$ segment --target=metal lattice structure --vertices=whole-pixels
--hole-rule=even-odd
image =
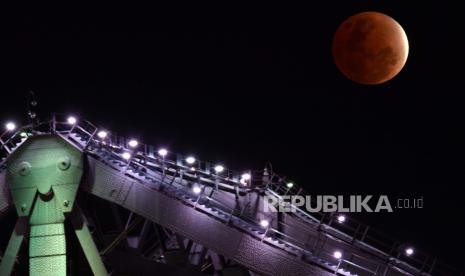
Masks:
[[[30,275],[52,275],[83,274],[74,258],[81,253],[85,256],[87,271],[97,275],[118,275],[147,274],[154,271],[180,275],[204,274],[217,275],[451,275],[459,274],[434,259],[417,251],[414,256],[405,256],[399,243],[388,239],[369,227],[351,219],[342,224],[336,222],[333,214],[309,213],[283,200],[283,195],[305,194],[304,190],[296,185],[286,185],[284,178],[269,170],[252,173],[245,179],[238,173],[222,168],[216,170],[212,164],[196,160],[186,161],[187,157],[169,152],[158,152],[155,147],[137,143],[131,144],[129,140],[104,132],[92,123],[83,120],[70,122],[55,115],[51,120],[33,126],[26,126],[1,138],[0,187],[0,218],[14,209],[17,215],[17,221],[1,260],[0,275],[8,275],[27,265]],[[265,212],[262,207],[265,194],[295,211],[288,213]],[[18,256],[23,244],[28,244],[28,264],[19,261]],[[334,251],[339,251],[342,255],[335,258]]]

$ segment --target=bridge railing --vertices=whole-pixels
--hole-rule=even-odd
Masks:
[[[221,205],[221,210],[226,211],[227,222],[238,220],[254,227],[260,234],[263,233],[262,240],[269,237],[275,238],[279,239],[281,243],[292,249],[302,255],[311,254],[318,254],[319,250],[309,247],[309,244],[304,242],[305,240],[310,242],[317,238],[311,235],[305,239],[299,239],[285,232],[277,230],[281,228],[295,228],[295,225],[290,225],[284,222],[278,221],[276,226],[270,226],[260,232],[261,227],[258,221],[243,215],[239,210],[233,209],[210,197],[203,194],[204,187],[209,186],[213,187],[212,182],[207,179],[200,178],[196,173],[191,171],[189,167],[183,166],[176,166],[175,162],[164,160],[159,158],[153,159],[149,159],[139,160],[127,161],[129,165],[134,171],[139,172],[147,166],[145,165],[150,165],[154,168],[165,174],[162,170],[166,170],[173,180],[178,179],[175,183],[181,186],[187,185],[183,180],[189,181],[186,183],[198,183],[202,188],[202,192],[197,197],[193,206],[197,206],[197,204],[203,204],[207,205],[212,204],[217,207]],[[114,147],[109,147],[110,153],[113,157],[120,157],[120,150],[114,153]],[[366,260],[364,264],[357,264],[353,261],[354,266],[361,267],[368,271]],[[368,266],[379,266],[378,262],[373,262]],[[176,185],[168,185],[169,189],[176,189]],[[334,257],[323,255],[328,257],[327,261],[333,261]],[[274,224],[271,220],[270,225]],[[301,229],[304,231],[309,229]],[[184,192],[186,189],[182,189]]]
[[[95,125],[88,121],[80,120],[71,124],[64,115],[56,114],[51,119],[34,126],[28,125],[11,134],[1,136],[0,165],[4,162],[5,158],[21,143],[32,135],[50,133],[58,133],[71,139],[70,135],[78,136],[81,141],[74,141],[84,149],[104,147],[111,150],[113,157],[127,163],[127,169],[136,164],[136,169],[148,169],[158,168],[162,171],[169,171],[182,172],[181,178],[192,180],[201,180],[204,185],[245,192],[255,189],[271,192],[273,196],[280,197],[284,195],[304,195],[308,194],[302,187],[282,176],[267,171],[257,174],[250,171],[239,173],[226,168],[221,172],[216,172],[213,164],[197,160],[192,164],[187,164],[185,156],[168,151],[166,155],[162,156],[158,153],[158,148],[140,142],[136,148],[129,148],[129,139],[119,136]],[[329,214],[320,212],[311,214],[300,208],[293,206],[300,217],[319,225],[322,231],[347,243],[348,241],[387,259],[392,267],[398,266],[402,269],[406,269],[418,273],[427,273],[437,275],[458,275],[457,271],[431,257],[416,250],[414,256],[405,256],[402,251],[404,244],[389,237],[352,218],[348,218],[343,224],[334,223],[335,214]],[[271,227],[269,232],[293,241],[287,242],[305,250],[305,246],[299,247],[299,241]],[[107,131],[107,136],[103,138],[98,136],[98,131]],[[246,172],[252,179],[243,181],[242,177]],[[124,158],[124,153],[130,153],[130,159]],[[260,223],[256,221],[252,222],[256,225]],[[289,187],[290,181],[294,184]]]
[[[340,232],[335,236],[342,237],[345,235],[351,239],[353,243],[358,244],[387,259],[392,265],[393,269],[397,266],[419,273],[435,275],[460,275],[459,270],[438,260],[433,256],[419,250],[415,249],[414,254],[407,256],[404,250],[410,245],[395,239],[385,233],[371,227],[351,217],[345,216],[346,220],[342,223],[337,222],[338,213],[310,213],[300,208],[294,207],[301,210],[300,214],[306,214],[308,218],[313,220],[316,218],[320,221],[322,225],[330,227],[323,227],[324,231],[334,233],[331,229]],[[273,176],[274,182],[270,183],[266,187],[276,195],[310,195],[306,191],[285,177],[281,176]],[[290,182],[295,184],[289,189],[286,184]]]
[[[269,227],[263,228],[258,221],[250,217],[243,215],[243,211],[236,208],[232,208],[213,198],[204,193],[204,188],[207,186],[202,186],[201,192],[197,195],[190,193],[193,198],[191,206],[199,209],[203,206],[210,207],[223,212],[224,216],[218,216],[224,222],[240,228],[246,231],[248,227],[241,227],[244,223],[255,230],[255,235],[264,242],[269,243],[276,247],[275,241],[279,240],[279,244],[285,245],[290,253],[300,256],[313,255],[321,255],[328,262],[334,263],[336,258],[323,252],[328,252],[311,246],[320,238],[318,236],[307,234],[309,236],[304,239],[297,238],[287,233],[283,230],[277,229],[296,228],[296,226],[280,221],[275,222],[271,221]],[[363,271],[371,273],[369,267],[379,267],[379,263],[366,259],[363,264],[357,264],[357,262],[361,258],[351,261],[344,259],[340,259],[343,263],[339,269],[345,268],[347,272],[350,263],[352,267],[357,267]],[[184,192],[191,189],[176,188],[178,185],[169,185],[167,189]],[[182,175],[174,175],[178,177],[178,181],[174,184],[179,184],[179,186],[188,185],[182,182]],[[302,228],[297,231],[305,233],[309,229]],[[199,184],[202,182],[194,182]],[[239,220],[241,223],[237,223]]]

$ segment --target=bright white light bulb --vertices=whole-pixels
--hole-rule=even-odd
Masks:
[[[241,180],[247,181],[251,179],[251,175],[248,173],[244,173],[243,175],[242,173]]]
[[[196,194],[200,194],[201,190],[201,188],[197,186],[194,186],[193,188],[193,192]]]
[[[73,125],[76,124],[77,120],[75,117],[71,116],[67,118],[68,125],[69,124]]]
[[[130,140],[128,144],[130,147],[134,148],[138,146],[138,141],[133,139],[131,140]]]
[[[269,225],[269,221],[267,220],[261,220],[260,223],[260,225],[264,228],[268,227]]]
[[[414,252],[413,248],[407,248],[405,251],[406,255],[410,256],[410,254],[411,256]]]
[[[127,152],[124,152],[122,155],[122,157],[126,160],[130,159],[131,158],[131,154]]]
[[[342,257],[342,253],[339,251],[335,251],[333,254],[334,258],[339,259]]]
[[[291,182],[289,182],[285,185],[289,188],[291,188],[295,185]]]
[[[98,135],[99,138],[103,139],[107,137],[108,133],[105,131],[99,131],[97,135]]]
[[[195,163],[196,159],[194,157],[190,156],[185,159],[185,160],[188,164],[192,164]]]
[[[224,171],[224,167],[220,165],[218,165],[214,167],[214,169],[216,173],[220,173]]]
[[[165,157],[168,153],[169,152],[165,149],[160,149],[158,152],[158,153],[160,156]]]
[[[337,219],[339,223],[343,223],[346,219],[347,218],[343,215],[339,215],[337,218]]]
[[[8,122],[5,126],[6,130],[8,131],[12,131],[16,129],[16,125],[14,123],[10,122]]]

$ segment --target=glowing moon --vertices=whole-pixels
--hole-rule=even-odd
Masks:
[[[388,81],[397,75],[405,65],[409,50],[409,46],[407,37],[401,25],[392,18],[384,14],[376,12],[361,12],[350,17],[341,24],[334,35],[332,50],[335,63],[341,72],[348,78],[356,82],[364,84],[379,84]]]

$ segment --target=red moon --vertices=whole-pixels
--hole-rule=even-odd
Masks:
[[[337,67],[348,78],[358,83],[371,85],[383,83],[395,77],[401,70],[406,62],[409,50],[408,39],[401,25],[392,18],[384,14],[376,12],[361,12],[350,17],[341,24],[335,33],[332,46],[333,57]]]

